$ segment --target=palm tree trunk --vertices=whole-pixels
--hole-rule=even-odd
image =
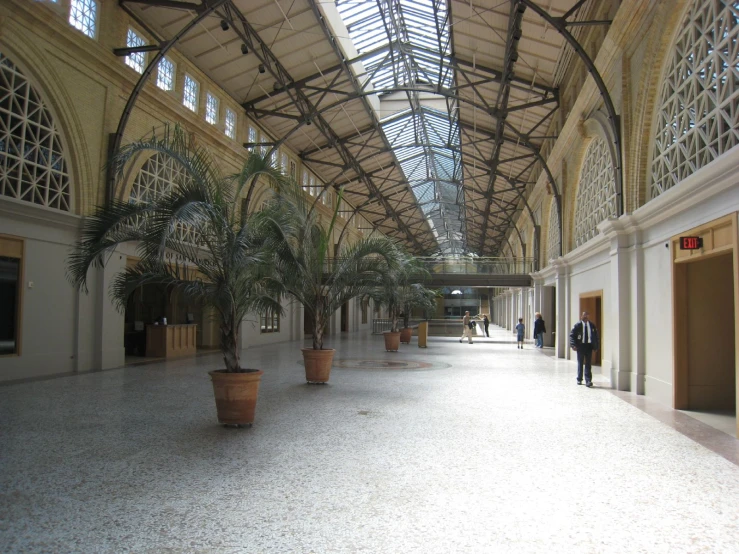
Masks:
[[[322,349],[323,344],[324,326],[325,328],[323,321],[321,317],[317,315],[314,320],[313,345],[313,349],[318,350]]]
[[[240,359],[237,341],[239,329],[235,322],[232,314],[230,321],[222,323],[221,328],[221,347],[224,358],[227,372],[238,372],[240,369]]]

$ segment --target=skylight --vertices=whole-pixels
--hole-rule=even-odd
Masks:
[[[369,54],[363,61],[366,73],[361,79],[369,79],[374,89],[380,96],[382,129],[429,224],[443,254],[462,254],[466,249],[460,141],[456,102],[437,91],[454,88],[454,76],[450,62],[451,40],[446,0],[396,0],[379,9],[383,3],[375,1],[337,0],[336,5],[357,51],[361,54]]]

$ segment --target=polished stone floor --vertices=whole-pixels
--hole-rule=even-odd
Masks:
[[[399,353],[385,353],[381,337],[355,336],[335,341],[337,361],[328,386],[305,385],[298,342],[246,350],[247,365],[265,369],[255,424],[250,430],[218,427],[207,371],[220,365],[216,355],[0,387],[0,552],[165,553],[553,553],[625,553],[738,552],[739,546],[739,474],[737,440],[693,418],[627,393],[615,393],[598,382],[592,390],[575,384],[574,364],[529,347],[518,351],[510,333],[494,328],[491,338],[460,345],[455,338],[430,339],[428,350],[404,345]]]

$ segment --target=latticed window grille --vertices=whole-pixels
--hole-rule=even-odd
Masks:
[[[257,130],[253,127],[250,126],[248,130],[248,142],[252,144],[253,144],[257,143],[258,139]],[[253,147],[249,147],[249,151],[253,151]]]
[[[560,220],[555,198],[553,197],[549,213],[549,221],[547,237],[547,259],[550,260],[559,257],[560,253]]]
[[[0,53],[0,194],[6,196],[65,211],[70,211],[70,182],[60,137],[53,119],[45,104],[37,92],[15,65],[4,54]]]
[[[161,89],[167,91],[173,90],[174,86],[174,80],[175,72],[174,63],[166,58],[162,58],[158,64],[157,69],[157,86]]]
[[[170,192],[173,186],[182,183],[187,179],[187,175],[182,166],[170,157],[160,153],[156,153],[146,161],[138,173],[134,181],[129,198],[129,202],[138,204],[142,203],[147,204]],[[196,232],[188,225],[178,224],[175,236],[179,241],[196,244],[200,241]]]
[[[225,124],[225,133],[230,139],[235,139],[236,135],[236,115],[233,111],[226,107]]]
[[[125,63],[141,75],[143,73],[146,63],[146,56],[145,52],[136,52],[130,54],[125,57]],[[140,47],[145,45],[145,40],[130,28],[127,33],[126,46],[130,48]]]
[[[206,99],[206,109],[205,118],[208,123],[212,124],[216,124],[218,121],[218,114],[219,102],[218,98],[211,94],[207,92]]]
[[[192,111],[197,112],[198,107],[199,83],[187,74],[184,81],[183,100],[183,105]]]
[[[592,238],[598,233],[596,225],[608,218],[618,216],[617,198],[614,169],[611,154],[605,141],[598,136],[591,143],[586,152],[580,179],[576,201],[575,224],[575,247],[580,246]]]
[[[79,30],[84,34],[91,38],[95,38],[96,34],[97,14],[97,10],[98,6],[96,0],[71,0],[70,5],[69,24]]]
[[[694,2],[683,22],[662,86],[658,110],[649,195],[650,200],[667,190],[739,143],[739,3],[735,0],[701,0]]]

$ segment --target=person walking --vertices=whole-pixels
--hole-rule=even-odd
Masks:
[[[466,311],[463,320],[463,334],[459,341],[461,343],[465,337],[468,338],[468,343],[473,345],[472,336],[472,330],[475,324],[471,320],[469,311]]]
[[[483,317],[484,332],[486,337],[489,337],[489,320],[487,314],[484,314]]]
[[[523,349],[525,326],[523,323],[523,319],[519,317],[518,323],[515,328],[517,332],[517,348]]]
[[[546,331],[545,323],[540,313],[536,312],[533,332],[535,340],[535,346],[538,348],[543,348],[543,336]]]
[[[577,352],[578,369],[577,370],[577,384],[582,386],[583,372],[584,369],[585,383],[586,387],[592,387],[592,371],[591,364],[593,352],[598,350],[599,346],[599,339],[597,330],[595,325],[589,321],[589,316],[588,312],[583,312],[580,320],[573,327],[570,334],[569,340],[572,350]]]

